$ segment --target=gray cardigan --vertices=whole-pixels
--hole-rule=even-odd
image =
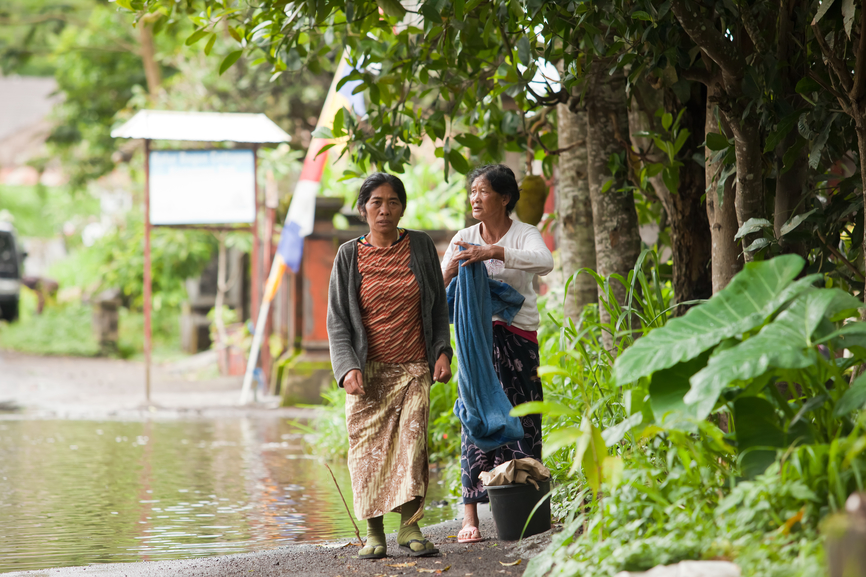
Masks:
[[[358,298],[361,282],[357,261],[358,253],[358,240],[354,239],[339,247],[330,276],[327,323],[332,368],[337,381],[342,388],[345,375],[354,368],[364,371],[368,348],[365,329],[363,325]],[[431,238],[424,232],[409,230],[410,252],[409,267],[420,287],[422,324],[426,346],[427,360],[432,372],[436,361],[443,352],[451,359],[453,354],[450,342],[450,332],[446,294],[437,251]]]

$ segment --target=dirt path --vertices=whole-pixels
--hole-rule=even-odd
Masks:
[[[388,535],[388,558],[373,561],[357,559],[357,546],[336,543],[295,545],[262,552],[183,560],[100,565],[3,574],[14,576],[77,577],[92,575],[118,577],[158,577],[277,576],[332,577],[417,576],[441,574],[451,577],[494,577],[523,575],[527,561],[540,552],[550,541],[550,532],[518,542],[505,542],[492,538],[476,544],[457,544],[455,536],[461,524],[456,520],[424,528],[425,535],[436,543],[441,552],[439,556],[422,558],[411,558],[396,546],[396,535]],[[482,534],[496,537],[491,518],[482,518],[481,528]]]
[[[17,408],[20,414],[34,418],[142,418],[156,414],[165,417],[217,413],[230,410],[234,414],[277,409],[280,400],[276,397],[267,397],[247,407],[237,406],[243,377],[225,377],[217,375],[207,354],[198,355],[170,365],[154,367],[150,407],[145,402],[144,364],[140,362],[100,358],[45,357],[0,350],[0,406]],[[279,409],[280,413],[293,417],[310,416],[310,410]]]

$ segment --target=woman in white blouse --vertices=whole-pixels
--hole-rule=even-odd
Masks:
[[[475,169],[468,177],[472,215],[480,223],[457,232],[442,261],[443,275],[446,286],[457,276],[460,265],[483,261],[489,277],[507,283],[525,297],[524,304],[509,326],[499,316],[493,316],[494,367],[505,392],[512,405],[544,400],[538,372],[539,358],[537,335],[539,316],[537,301],[538,275],[545,275],[553,269],[553,258],[536,227],[511,220],[510,215],[519,199],[520,191],[513,171],[504,165],[489,165]],[[540,461],[542,453],[541,415],[522,417],[525,438],[491,452],[483,452],[462,433],[461,440],[461,469],[464,509],[463,527],[457,539],[463,544],[482,540],[478,528],[477,503],[490,500],[478,475],[512,459],[531,457]],[[464,247],[462,252],[456,246]]]

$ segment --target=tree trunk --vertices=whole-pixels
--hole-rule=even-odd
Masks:
[[[786,151],[797,142],[797,132],[792,130],[776,148],[775,155],[776,182],[774,208],[774,230],[776,238],[780,239],[783,250],[796,252],[802,254],[805,248],[799,243],[787,243],[781,235],[781,228],[792,217],[803,210],[802,201],[808,177],[806,147],[801,148],[788,171],[783,173],[784,166],[783,157]]]
[[[858,147],[861,176],[861,192],[864,202],[864,210],[866,210],[866,115],[861,111],[856,111],[854,116],[858,143]],[[865,260],[866,258],[866,227],[864,227],[864,235],[862,248]],[[860,310],[861,319],[866,321],[866,306]],[[864,290],[861,297],[866,303],[866,290]],[[866,270],[866,262],[864,262],[864,270]]]
[[[620,71],[610,76],[608,62],[598,59],[593,62],[589,77],[589,85],[586,100],[588,104],[588,171],[596,255],[597,273],[606,278],[613,274],[620,274],[625,278],[635,265],[641,247],[636,210],[632,191],[625,190],[626,176],[623,170],[616,174],[611,174],[608,161],[612,154],[622,154],[628,145],[628,119],[624,77]],[[611,281],[612,297],[624,306],[627,288],[618,282]],[[612,333],[604,332],[604,346],[611,351],[616,350]],[[605,307],[599,306],[600,321],[604,324],[612,321]],[[600,298],[608,299],[607,295],[602,294],[599,287]],[[628,330],[628,326],[621,326],[618,330]],[[602,192],[606,184],[610,185]]]
[[[774,207],[774,232],[784,252],[795,252],[805,257],[807,249],[802,243],[788,243],[781,235],[781,227],[792,217],[803,210],[802,201],[807,186],[808,170],[806,147],[801,148],[788,171],[783,173],[784,167],[784,155],[797,141],[797,130],[791,130],[788,134],[776,147],[774,160],[776,181]],[[796,72],[803,64],[798,44],[806,44],[802,26],[795,25],[794,16],[795,3],[789,0],[782,0],[778,16],[776,59],[782,66],[780,76],[782,92],[790,103],[789,111],[793,112],[802,101],[794,89],[798,76]]]
[[[743,119],[737,117],[732,113],[726,113],[728,121],[734,135],[734,141],[737,169],[735,204],[737,221],[740,227],[748,220],[754,218],[765,218],[766,214],[765,208],[763,184],[763,168],[762,164],[763,154],[759,129],[757,118]],[[741,238],[744,257],[747,262],[753,261],[754,253],[743,250],[757,239],[763,237],[760,231]]]
[[[704,138],[706,100],[699,85],[695,83],[691,98],[687,103],[681,128],[689,130],[690,136],[679,155],[683,158],[684,166],[680,168],[680,185],[678,191],[669,191],[660,173],[648,179],[667,213],[670,226],[673,263],[673,286],[676,303],[712,297],[711,252],[711,234],[707,214],[702,205],[706,187],[704,167],[691,159],[694,153],[699,151]],[[658,132],[662,129],[653,121],[656,110],[662,108],[676,116],[684,104],[666,98],[663,93],[642,82],[636,89],[640,91],[643,110],[635,102],[629,115],[632,133],[647,130]],[[651,145],[651,139],[632,137],[632,142],[643,150],[650,151],[648,155],[650,162],[665,162],[666,155]],[[673,314],[682,315],[688,307],[678,307]]]
[[[679,192],[671,198],[672,209],[669,213],[674,267],[673,283],[676,300],[680,303],[700,299],[709,299],[713,293],[711,269],[712,241],[708,215],[703,205],[706,192],[705,168],[692,159],[693,154],[701,152],[701,144],[705,139],[704,131],[706,108],[706,98],[701,86],[694,84],[691,98],[685,105],[682,128],[689,130],[690,135],[680,154],[685,165],[680,169]],[[682,315],[689,307],[677,307],[676,314]]]
[[[722,167],[722,163],[714,164],[711,160],[713,151],[706,147],[705,152],[706,198],[707,212],[711,233],[711,262],[712,288],[714,294],[723,289],[742,268],[743,264],[738,245],[734,238],[738,229],[737,217],[734,204],[735,195],[731,178],[726,181],[721,200],[717,192],[717,184]],[[705,129],[705,133],[716,132],[715,106],[708,97]]]
[[[159,90],[161,85],[161,74],[158,62],[155,57],[155,49],[151,25],[144,21],[139,22],[140,32],[141,56],[148,87],[148,92],[151,98],[155,96]]]
[[[559,175],[556,193],[557,229],[557,241],[564,281],[583,268],[596,269],[596,260],[593,227],[592,205],[590,197],[587,167],[587,121],[585,109],[573,112],[569,108],[569,103],[557,104],[558,147],[565,150],[559,156]],[[565,303],[565,315],[576,323],[585,306],[597,301],[597,284],[589,274],[580,274],[571,281]]]

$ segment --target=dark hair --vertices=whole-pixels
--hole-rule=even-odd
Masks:
[[[364,207],[374,191],[383,185],[389,185],[397,195],[404,213],[407,205],[407,197],[403,183],[398,177],[384,172],[378,172],[371,175],[365,179],[360,188],[357,201],[357,208],[362,217],[366,218],[366,213]]]
[[[472,185],[478,178],[483,177],[488,181],[492,189],[501,196],[508,196],[509,200],[506,206],[506,214],[510,215],[514,209],[520,197],[520,190],[514,172],[508,167],[502,164],[497,164],[493,165],[486,165],[476,168],[470,172],[467,178],[468,186],[470,190]]]

